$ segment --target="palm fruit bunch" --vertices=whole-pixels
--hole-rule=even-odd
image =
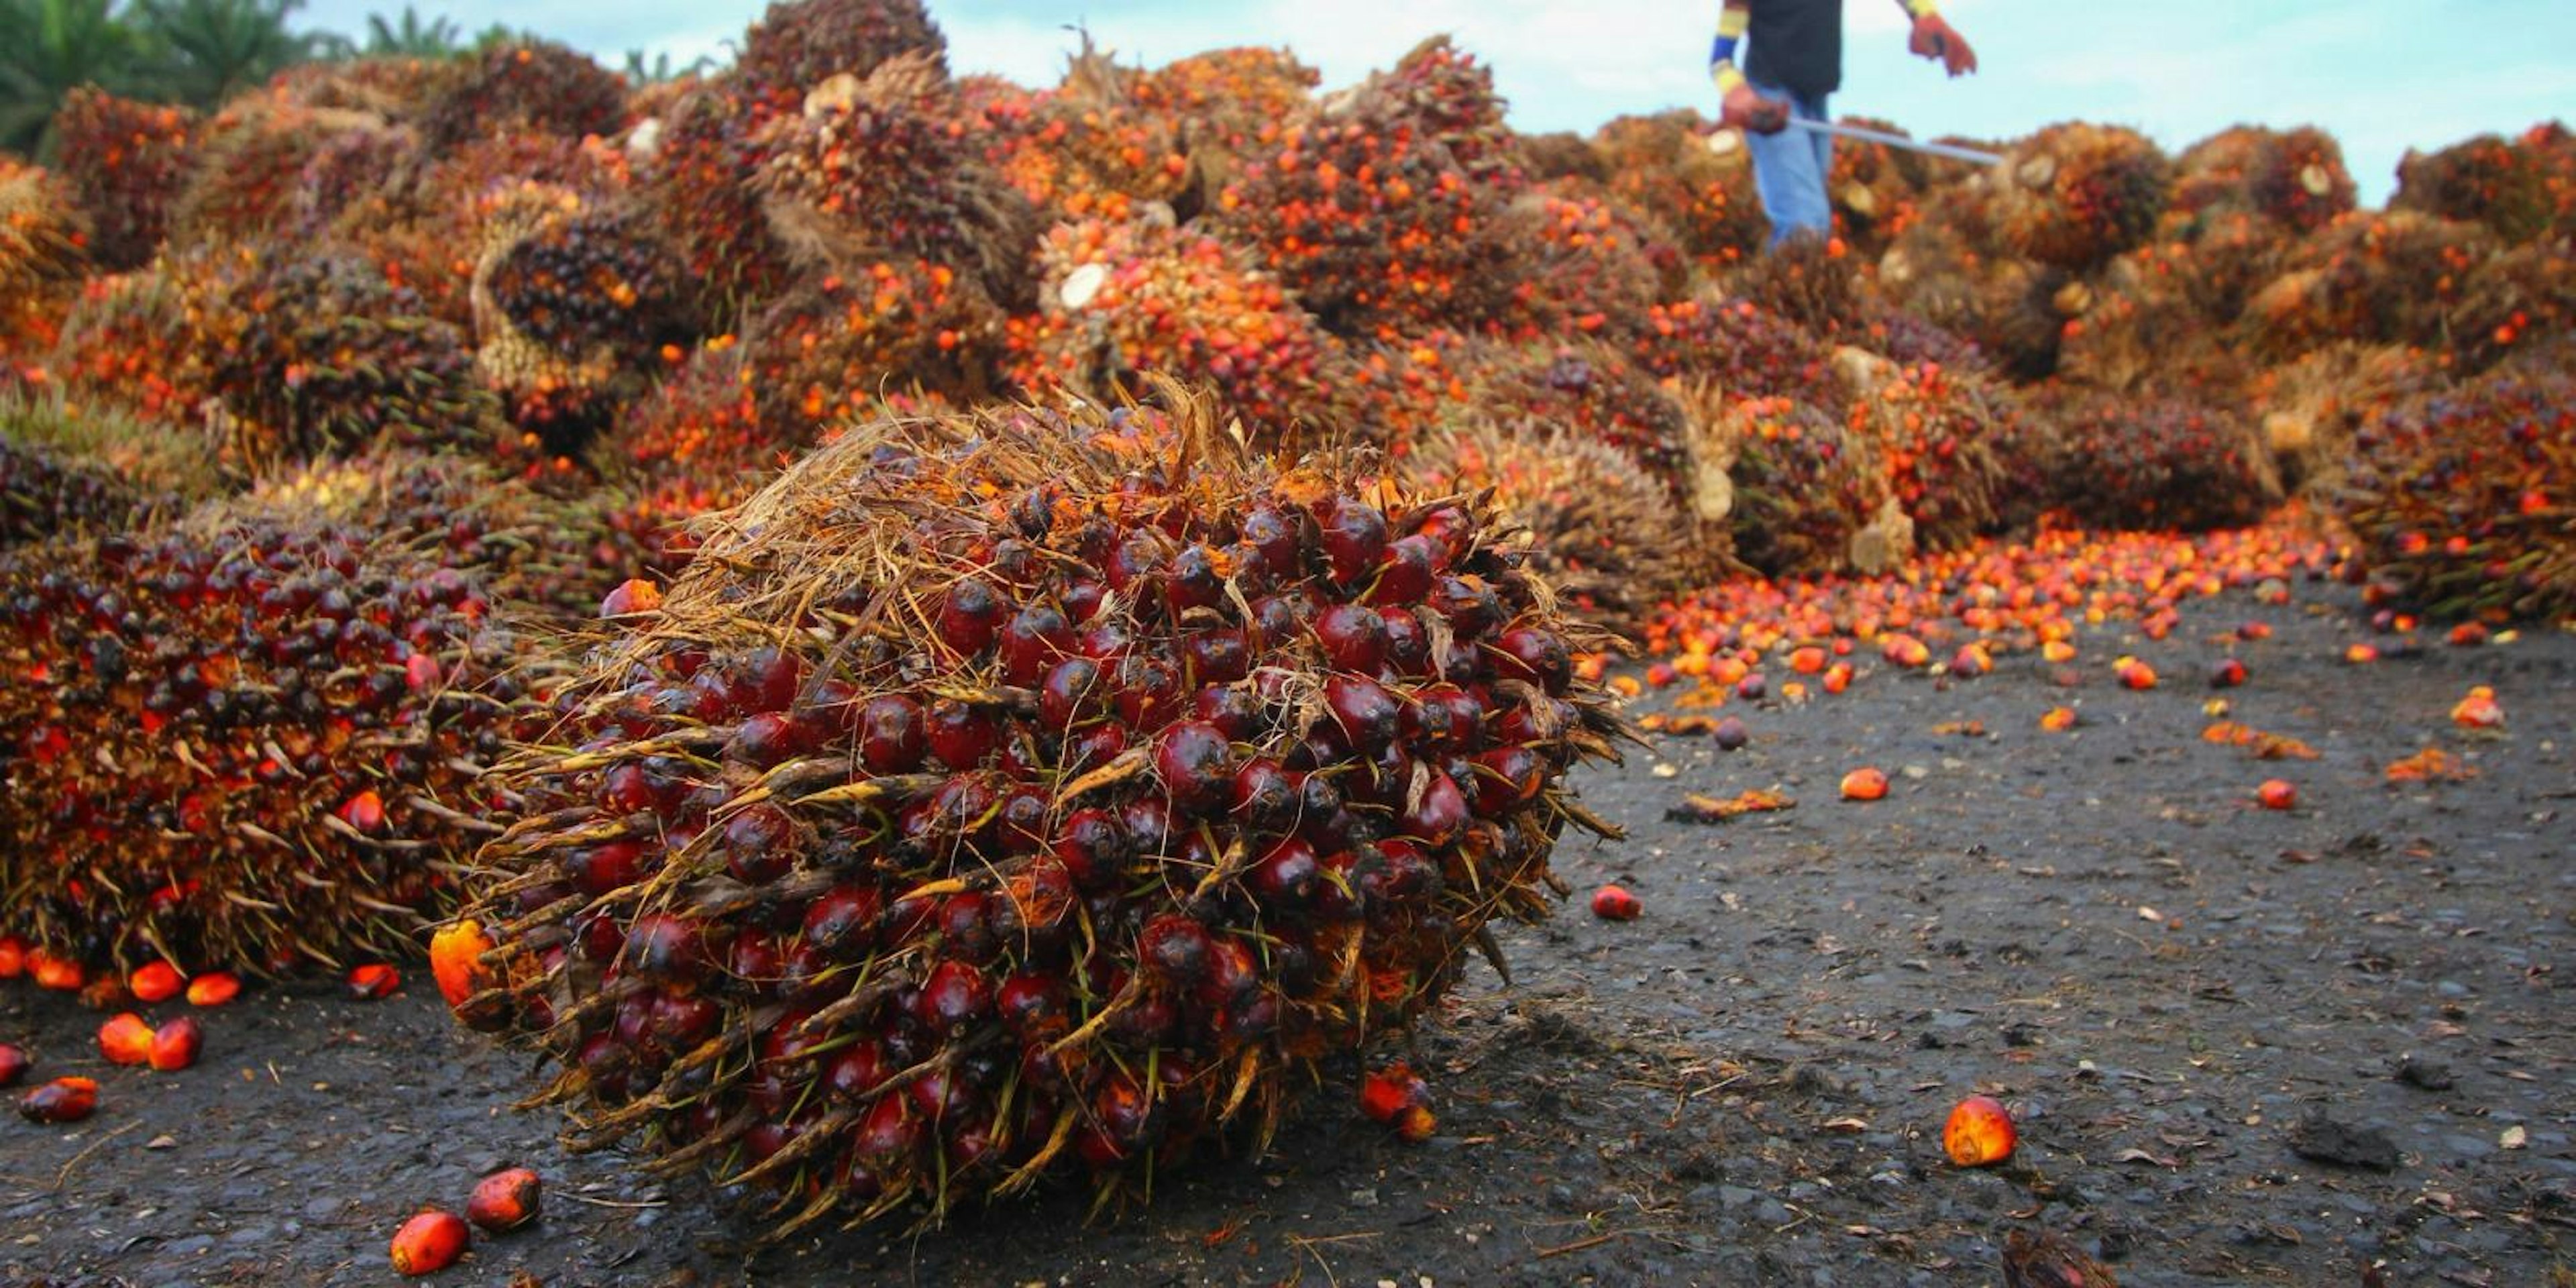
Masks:
[[[1854,435],[1832,414],[1789,396],[1713,397],[1714,411],[1701,436],[1703,457],[1728,480],[1700,513],[1715,511],[1731,525],[1732,556],[1769,578],[1818,577],[1850,569],[1881,571],[1912,550],[1912,537],[1901,509],[1887,491],[1886,476],[1867,437]]]
[[[1321,75],[1284,49],[1236,47],[1189,55],[1139,76],[1131,88],[1136,106],[1176,123],[1186,155],[1210,191],[1219,190],[1237,175],[1243,159],[1260,148],[1263,137],[1283,122],[1307,115]]]
[[[1510,252],[1494,269],[1511,278],[1511,300],[1499,325],[1522,339],[1576,332],[1610,339],[1627,337],[1644,325],[1650,308],[1685,288],[1688,267],[1679,250],[1649,218],[1606,196],[1532,191],[1515,200],[1501,215],[1497,241]]]
[[[1426,494],[1488,494],[1503,523],[1528,534],[1530,568],[1546,579],[1575,614],[1635,638],[1646,628],[1660,603],[1678,595],[1723,561],[1724,531],[1686,520],[1667,479],[1643,470],[1623,451],[1565,428],[1469,415],[1419,439],[1401,463],[1405,477]]]
[[[2053,374],[2058,366],[2067,323],[2090,302],[2084,286],[2069,270],[2024,259],[1996,247],[1985,214],[1987,188],[1982,177],[1959,186],[1934,192],[1925,217],[1911,225],[1881,259],[1875,282],[1889,304],[1971,340],[2002,370],[2018,380],[2035,381]]]
[[[807,97],[802,111],[775,119],[759,141],[764,157],[758,178],[770,227],[794,258],[805,265],[847,271],[879,258],[917,258],[948,267],[998,303],[1015,305],[1027,297],[1027,263],[1037,230],[1037,212],[1022,194],[980,160],[970,140],[952,128],[941,100],[949,95],[944,72],[927,52],[890,57],[864,80],[844,75],[827,81]]]
[[[1435,35],[1420,42],[1390,69],[1375,73],[1349,92],[1354,99],[1370,99],[1373,111],[1404,120],[1440,144],[1473,183],[1500,190],[1505,199],[1516,194],[1527,183],[1514,133],[1503,121],[1507,104],[1494,92],[1492,70],[1455,46],[1447,35]]]
[[[632,202],[613,200],[557,210],[502,247],[481,285],[509,326],[546,350],[578,360],[602,352],[621,369],[657,361],[664,347],[693,339],[699,323],[691,315],[676,257],[658,240],[647,214]]]
[[[286,101],[317,110],[341,110],[366,113],[392,121],[413,121],[423,116],[457,72],[447,58],[419,57],[361,57],[300,63],[274,74],[267,87]]]
[[[1885,475],[1885,490],[1911,523],[1918,548],[1936,551],[1956,550],[1995,527],[2008,484],[2006,451],[2024,432],[2019,422],[2026,414],[2018,399],[1977,372],[1951,370],[1934,363],[1902,364],[1847,346],[1836,353],[1852,396],[1846,408],[1846,444],[1866,444],[1866,455]]]
[[[1992,364],[1983,350],[1971,339],[1937,325],[1907,310],[1885,306],[1885,301],[1868,321],[1860,345],[1899,363],[1935,362],[1955,370],[1991,373]]]
[[[1120,67],[1085,34],[1061,84],[1052,92],[1033,99],[1002,134],[996,163],[1013,184],[1052,217],[1126,219],[1139,215],[1147,202],[1186,208],[1202,199],[1174,117],[1142,107],[1137,97],[1141,73]],[[988,107],[982,117],[989,122],[998,114]]]
[[[2485,134],[2431,154],[2410,151],[2398,166],[2399,185],[2389,208],[2484,224],[2507,243],[2518,244],[2553,236],[2576,235],[2576,138],[2560,123],[2542,123],[2512,140]]]
[[[1218,197],[1211,212],[1219,233],[1254,249],[1261,266],[1286,286],[1328,329],[1346,337],[1417,334],[1444,326],[1476,324],[1498,306],[1483,271],[1493,257],[1494,229],[1505,195],[1495,186],[1477,182],[1440,136],[1468,114],[1453,110],[1410,76],[1381,74],[1305,119],[1287,124]],[[1468,128],[1461,141],[1481,144],[1485,136]]]
[[[444,911],[455,891],[448,870],[489,827],[478,818],[500,804],[473,786],[482,766],[529,708],[518,645],[489,624],[490,601],[469,574],[347,529],[249,505],[201,512],[172,528],[131,536],[67,537],[0,555],[0,663],[10,678],[0,689],[0,833],[0,929],[87,965],[127,970],[151,960],[272,973],[303,963],[398,951],[423,917]]]
[[[2262,371],[2249,385],[2248,400],[2260,414],[2266,442],[2283,477],[2285,488],[2330,495],[2344,483],[2355,434],[2365,425],[2445,383],[2438,358],[2419,349],[2398,345],[2368,346],[2346,341],[2312,351],[2294,362]]]
[[[1827,190],[1835,214],[1837,231],[1854,251],[1875,258],[1919,215],[1916,199],[1923,182],[1913,154],[1872,140],[1837,138],[1831,151]],[[1907,133],[1890,121],[1847,115],[1838,123],[1903,136]]]
[[[76,532],[112,532],[132,529],[156,513],[173,513],[222,489],[222,481],[206,454],[182,437],[108,409],[77,409],[60,397],[0,394],[0,548]]]
[[[1768,225],[1754,185],[1749,154],[1738,135],[1717,130],[1696,113],[1685,109],[1652,116],[1626,116],[1609,121],[1594,135],[1593,144],[1606,166],[1610,191],[1631,206],[1667,220],[1684,252],[1706,268],[1724,269],[1760,252],[1768,238]]]
[[[2193,302],[2190,279],[2195,267],[2194,249],[2182,243],[2148,243],[2115,259],[2095,279],[2067,293],[2082,310],[2063,327],[2058,366],[2059,375],[2093,388],[2122,393],[2142,389],[2212,398],[2228,397],[2240,381],[2237,356],[2223,334]]]
[[[160,258],[143,271],[89,278],[61,324],[59,341],[44,361],[50,378],[79,406],[112,406],[167,426],[200,424],[199,406],[208,395],[204,345],[198,343],[192,323],[215,311],[225,278],[236,272],[235,255],[220,255],[200,249]]]
[[[2251,347],[2280,361],[2336,341],[2441,344],[2449,337],[2451,319],[2473,269],[2500,253],[2494,235],[2480,225],[2406,211],[2358,212],[2339,218],[2291,247],[2282,272],[2248,299],[2240,324]]]
[[[418,127],[428,148],[441,153],[471,141],[511,134],[538,134],[574,139],[615,134],[623,123],[626,92],[623,80],[581,52],[548,40],[499,43],[473,57],[452,61],[422,113]]]
[[[2254,524],[2282,497],[2279,478],[2257,426],[2227,407],[2180,398],[2081,392],[2061,386],[2048,404],[2057,429],[2044,468],[2046,502],[2084,528],[2194,531]]]
[[[1556,426],[1619,451],[1678,490],[1689,471],[1690,437],[1687,412],[1671,390],[1609,345],[1600,342],[1539,343],[1471,346],[1460,364],[1469,407]]]
[[[1820,336],[1751,301],[1707,294],[1648,308],[1644,331],[1629,348],[1640,369],[1661,382],[1712,379],[1725,391],[1742,397],[1789,396],[1820,404],[1833,400],[1832,347]]]
[[[201,161],[192,139],[199,120],[190,108],[121,98],[87,85],[70,90],[55,117],[65,177],[91,226],[90,256],[103,270],[125,271],[146,263],[166,235],[170,210]]]
[[[2576,233],[2515,246],[2473,267],[2461,289],[2459,302],[2448,314],[2444,331],[2454,368],[2465,375],[2479,371],[2545,340],[2576,334]]]
[[[590,197],[575,188],[526,180],[505,187],[487,200],[469,290],[476,345],[473,366],[481,382],[496,395],[515,434],[503,447],[524,468],[537,473],[566,470],[641,391],[633,352],[663,338],[680,306],[672,297],[672,266],[656,259],[652,243],[611,234],[627,232],[616,199]]]
[[[1588,138],[1568,130],[1521,136],[1520,153],[1523,166],[1532,182],[1544,186],[1567,180],[1606,187],[1612,175],[1608,164]]]
[[[60,327],[85,268],[83,253],[91,232],[69,186],[50,172],[0,156],[0,356],[0,372],[51,349],[59,338]]]
[[[2576,381],[2564,348],[2507,364],[2451,391],[2427,395],[2371,422],[2354,439],[2354,471],[2338,498],[2339,516],[2355,533],[2358,560],[2382,595],[2442,616],[2489,616],[2559,621],[2576,612],[2576,499],[2569,490],[2576,475]]]
[[[1822,338],[1847,342],[1860,336],[1877,310],[1856,260],[1839,241],[1800,236],[1780,244],[1730,271],[1724,278],[1730,291],[1770,314]]]
[[[1565,791],[1565,772],[1612,749],[1618,723],[1571,659],[1602,637],[1562,616],[1475,499],[1411,497],[1320,457],[1288,470],[1248,460],[1211,404],[1166,385],[1159,410],[1041,412],[992,405],[969,416],[873,422],[806,459],[732,517],[650,611],[629,613],[568,693],[559,730],[513,757],[500,782],[523,798],[514,823],[482,852],[477,898],[433,952],[464,1022],[539,1049],[562,1066],[543,1098],[573,1106],[577,1147],[636,1137],[658,1172],[699,1168],[767,1195],[773,1238],[837,1213],[857,1222],[1010,1194],[1050,1175],[1089,1176],[1106,1204],[1223,1136],[1264,1143],[1318,1063],[1404,1028],[1440,998],[1493,917],[1541,917],[1551,904],[1547,859],[1566,819],[1600,827]]]
[[[288,236],[309,237],[328,235],[339,223],[344,212],[392,184],[421,153],[418,132],[403,125],[367,126],[343,130],[323,140],[306,160],[278,224]]]
[[[797,111],[808,92],[838,73],[865,79],[883,63],[899,55],[918,53],[944,74],[946,41],[919,0],[784,0],[770,5],[762,19],[748,30],[734,68],[744,94],[760,117]]]
[[[745,324],[743,338],[761,434],[771,449],[792,452],[813,444],[824,431],[867,409],[886,393],[923,394],[963,404],[991,395],[998,379],[1004,317],[985,294],[943,264],[888,258],[845,273],[825,273],[797,285]]]
[[[1100,401],[1141,393],[1140,377],[1157,374],[1211,387],[1265,449],[1358,427],[1346,397],[1349,359],[1339,340],[1324,331],[1269,276],[1249,267],[1247,254],[1203,233],[1151,223],[1088,221],[1056,225],[1041,242],[1039,311],[1009,320],[1010,376],[1023,390],[1065,389]]]
[[[276,100],[271,94],[257,93],[238,100],[196,127],[194,145],[201,155],[195,171],[170,208],[166,236],[170,246],[179,247],[252,239],[287,226],[297,213],[307,167],[324,148],[350,133],[385,135],[392,131],[379,117],[338,110],[319,111]]]
[[[2236,126],[2196,143],[2177,158],[2167,219],[2204,219],[2220,213],[2248,211],[2301,234],[2312,231],[2356,208],[2356,189],[2335,139],[2313,126],[2284,131],[2252,126]]]
[[[725,75],[688,90],[659,117],[642,124],[630,141],[640,192],[660,223],[661,237],[678,252],[689,279],[700,287],[699,309],[712,317],[742,301],[773,296],[787,277],[785,255],[770,232],[756,181],[762,158],[757,136],[763,121],[733,76]]]
[[[2000,243],[2019,255],[2072,271],[2083,272],[2140,243],[2155,229],[2167,203],[2172,164],[2150,140],[2130,129],[2069,122],[2045,129],[2014,147],[1999,170],[1992,185],[1995,226]]]

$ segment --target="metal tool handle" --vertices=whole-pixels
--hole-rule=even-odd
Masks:
[[[2000,165],[2007,159],[2001,154],[1955,145],[1919,140],[1884,131],[1795,116],[1788,123],[1793,127],[1830,135],[1877,143],[1891,147],[1974,163]]]

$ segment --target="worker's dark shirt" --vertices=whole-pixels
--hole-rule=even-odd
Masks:
[[[1782,87],[1803,98],[1827,96],[1838,89],[1841,73],[1843,0],[1751,0],[1747,56],[1742,65],[1745,75],[1753,84]]]

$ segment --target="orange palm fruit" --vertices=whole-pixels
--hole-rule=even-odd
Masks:
[[[400,1275],[414,1276],[431,1274],[454,1263],[470,1244],[470,1232],[466,1222],[453,1212],[431,1209],[413,1216],[395,1233],[390,1248],[391,1264]]]
[[[202,1033],[196,1019],[182,1016],[163,1025],[152,1034],[147,1053],[150,1066],[157,1071],[177,1071],[191,1067],[197,1060],[202,1044]]]
[[[488,972],[478,959],[494,945],[473,919],[463,919],[441,927],[432,937],[430,951],[433,974],[441,994],[452,1009],[489,985]]]
[[[346,978],[346,985],[351,995],[358,1000],[380,1000],[393,994],[400,987],[400,976],[395,967],[381,963],[368,963],[353,967]]]
[[[2257,799],[2264,808],[2275,810],[2289,810],[2297,804],[2297,792],[2295,786],[2287,781],[2275,778],[2266,780],[2257,787]]]
[[[32,1091],[20,1100],[19,1113],[30,1121],[43,1124],[56,1124],[80,1121],[90,1116],[96,1108],[97,1082],[83,1077],[56,1078]]]
[[[1604,885],[1596,891],[1591,900],[1591,910],[1596,917],[1604,920],[1623,921],[1635,919],[1642,910],[1642,904],[1632,893],[1617,885]]]
[[[1977,1167],[1997,1164],[2009,1158],[2016,1145],[2016,1129],[2007,1108],[1996,1099],[1983,1095],[1971,1095],[1958,1102],[1949,1115],[1942,1132],[1944,1150],[1952,1162],[1962,1167]]]
[[[135,970],[127,982],[127,989],[136,1000],[149,1004],[162,1002],[178,995],[185,987],[186,979],[176,968],[166,961],[154,961]]]
[[[1843,799],[1857,801],[1878,801],[1887,794],[1889,783],[1885,773],[1873,767],[1862,767],[1849,772],[1841,779],[1840,790]]]
[[[536,1219],[541,1209],[542,1180],[532,1169],[518,1167],[491,1174],[477,1183],[468,1200],[465,1214],[474,1225],[488,1232],[497,1233],[517,1228]]]
[[[238,996],[241,986],[237,977],[228,972],[211,972],[196,977],[188,982],[186,997],[190,1004],[203,1007],[219,1006],[228,1003]]]
[[[118,1014],[104,1023],[98,1031],[98,1042],[102,1055],[112,1063],[122,1065],[139,1065],[149,1061],[154,1036],[152,1028],[138,1014],[128,1012]]]

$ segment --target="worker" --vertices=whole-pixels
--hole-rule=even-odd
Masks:
[[[1826,184],[1830,168],[1830,136],[1820,131],[1786,130],[1791,117],[1829,121],[1825,102],[1841,80],[1842,0],[1724,0],[1711,56],[1711,75],[1722,97],[1722,123],[1745,131],[1754,166],[1757,191],[1772,226],[1771,244],[1802,234],[1830,236],[1832,212]],[[1951,78],[1974,72],[1978,63],[1972,47],[1938,13],[1933,0],[1898,0],[1911,19],[1909,52],[1942,63]],[[1751,46],[1741,70],[1736,63],[1740,46]]]

